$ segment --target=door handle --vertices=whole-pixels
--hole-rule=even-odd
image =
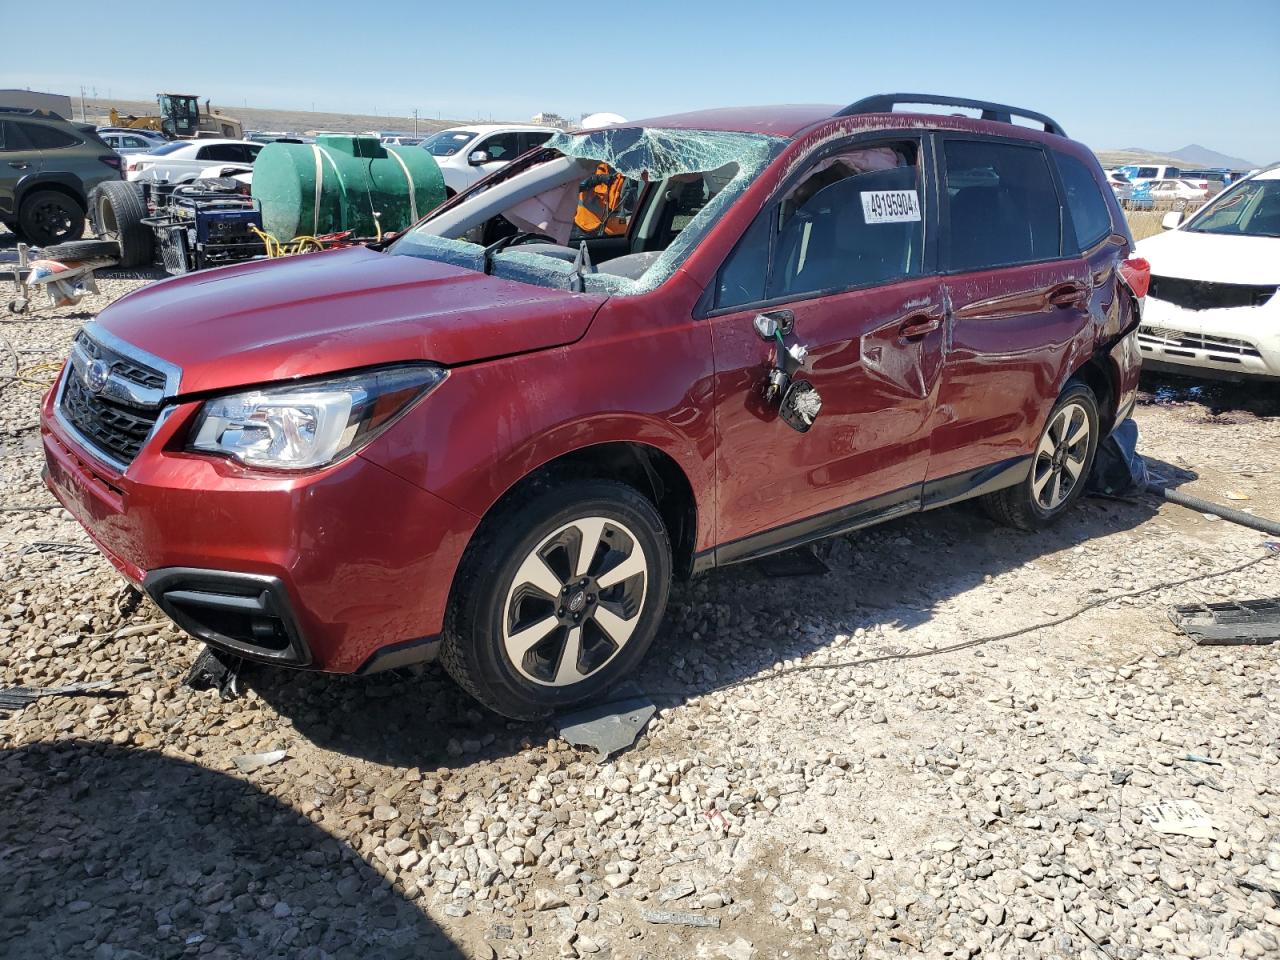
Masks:
[[[899,327],[899,340],[904,343],[918,340],[940,329],[943,322],[942,317],[935,313],[923,313],[912,315],[903,320]]]
[[[1072,282],[1057,287],[1050,291],[1046,299],[1048,304],[1055,307],[1064,308],[1077,307],[1081,305],[1087,297],[1088,291],[1082,284]]]
[[[26,162],[15,161],[11,161],[7,163],[11,168],[18,169],[25,169],[29,168],[30,164]]]

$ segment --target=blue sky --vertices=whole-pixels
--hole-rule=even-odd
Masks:
[[[215,4],[69,1],[58,4],[58,21],[78,28],[58,31],[56,58],[47,42],[18,43],[5,50],[0,85],[78,93],[81,83],[117,97],[144,99],[166,88],[195,92],[228,109],[241,105],[407,115],[520,119],[544,109],[575,117],[583,111],[609,110],[633,118],[719,105],[795,102],[849,102],[872,92],[919,91],[1001,100],[1051,114],[1075,137],[1098,149],[1142,146],[1161,151],[1195,143],[1257,162],[1280,161],[1280,0],[1241,0],[1235,3],[1044,3],[838,2],[704,4],[658,0],[629,3],[484,2],[433,4],[386,0],[362,3],[221,0]],[[30,14],[23,0],[0,0],[0,16],[11,25]]]

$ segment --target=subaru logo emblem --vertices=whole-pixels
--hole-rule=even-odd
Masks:
[[[86,386],[92,393],[97,394],[101,393],[107,384],[111,369],[111,365],[102,359],[93,361],[86,370],[84,378]]]

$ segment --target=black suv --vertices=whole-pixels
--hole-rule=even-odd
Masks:
[[[48,112],[0,107],[0,223],[26,241],[39,246],[81,238],[85,224],[88,196],[100,182],[122,179],[122,158],[101,140],[91,125],[70,122]]]

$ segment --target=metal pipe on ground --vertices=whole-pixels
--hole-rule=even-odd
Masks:
[[[1280,536],[1280,522],[1228,507],[1184,493],[1156,482],[1148,483],[1147,491],[1172,503],[1203,513],[1210,514],[1242,526],[1275,536]]]

